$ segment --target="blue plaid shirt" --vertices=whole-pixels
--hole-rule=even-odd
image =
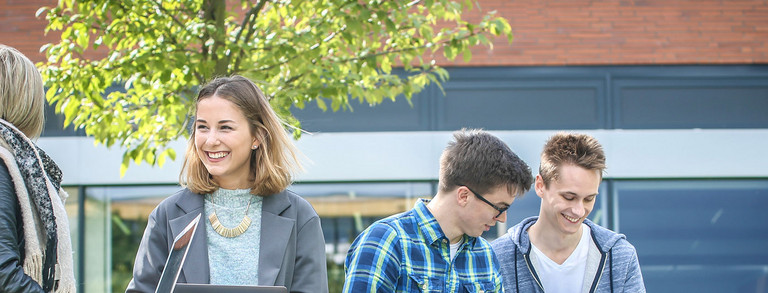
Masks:
[[[427,200],[419,200],[412,210],[377,221],[360,234],[352,244],[345,262],[345,282],[343,292],[503,292],[499,264],[488,242],[484,238],[464,235],[463,242],[454,258],[450,258],[449,240],[442,231],[437,221],[426,206]]]

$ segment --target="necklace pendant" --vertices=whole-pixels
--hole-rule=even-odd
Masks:
[[[252,221],[250,217],[246,214],[238,225],[233,228],[228,228],[221,224],[217,216],[215,211],[208,217],[211,225],[215,232],[224,237],[231,238],[236,237],[244,233],[250,226]]]

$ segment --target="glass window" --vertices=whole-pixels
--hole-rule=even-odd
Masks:
[[[110,235],[109,222],[109,197],[103,192],[93,192],[99,190],[92,190],[86,187],[85,191],[84,218],[84,229],[86,229],[83,247],[83,266],[85,275],[85,279],[81,281],[84,285],[85,292],[109,292],[109,286],[111,278],[111,270],[109,269],[111,244],[108,240]]]
[[[118,187],[88,187],[84,190],[86,195],[85,208],[85,224],[86,233],[84,257],[85,279],[83,280],[85,292],[124,292],[132,276],[133,265],[138,247],[146,225],[149,213],[155,208],[160,201],[179,190],[179,186],[140,186]]]
[[[768,205],[768,180],[677,180],[673,181],[616,181],[618,216],[617,226],[637,250],[648,292],[764,292],[768,271],[768,217],[765,210]]]
[[[69,195],[65,202],[65,210],[67,215],[70,232],[71,246],[73,253],[73,264],[76,281],[81,279],[85,276],[80,275],[80,271],[81,265],[79,261],[81,254],[79,250],[81,230],[79,223],[80,210],[79,205],[80,197],[79,188],[75,186],[69,187],[65,186],[61,188]]]
[[[321,218],[321,223],[325,239],[328,264],[329,292],[341,292],[344,279],[343,264],[350,245],[357,235],[374,222],[385,217],[410,210],[418,198],[430,198],[434,195],[433,182],[385,182],[381,183],[297,183],[288,188],[307,199],[318,213]]]

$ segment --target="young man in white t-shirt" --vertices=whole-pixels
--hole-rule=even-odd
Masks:
[[[545,292],[549,293],[610,292],[646,292],[635,249],[624,236],[599,226],[587,219],[594,206],[605,165],[605,155],[602,147],[595,138],[584,134],[557,133],[547,141],[542,152],[539,173],[536,177],[534,188],[541,201],[539,216],[528,218],[511,228],[507,234],[494,241],[492,246],[499,260],[506,292]]]

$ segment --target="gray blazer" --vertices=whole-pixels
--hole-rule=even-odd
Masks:
[[[261,236],[258,275],[259,285],[277,285],[287,287],[290,292],[328,292],[325,245],[319,217],[308,202],[293,192],[286,190],[280,193],[264,197],[262,209]],[[152,212],[138,250],[134,265],[133,277],[125,292],[154,292],[158,282],[174,239],[193,218],[204,211],[204,201],[203,196],[193,193],[185,188],[162,201]],[[209,268],[206,231],[208,225],[207,218],[203,215],[194,236],[177,283],[209,283]]]

